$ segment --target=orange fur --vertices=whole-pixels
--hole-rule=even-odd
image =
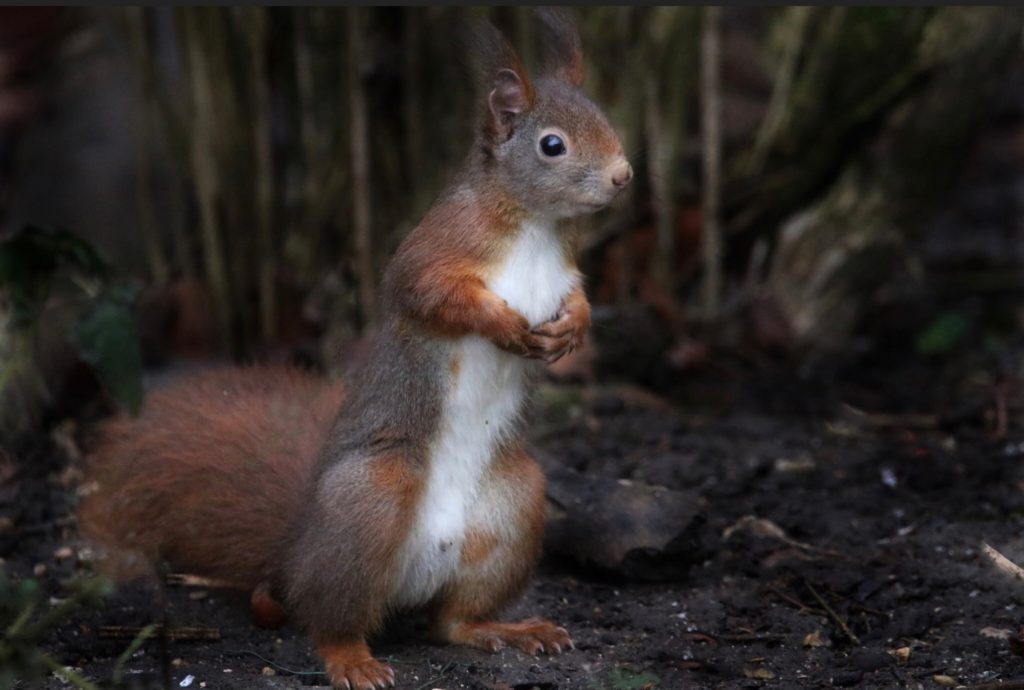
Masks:
[[[531,655],[535,655],[539,652],[558,653],[573,648],[573,642],[565,629],[543,619],[534,618],[518,623],[476,622],[454,622],[446,629],[446,639],[450,642],[474,647],[496,653],[506,646],[511,646]]]
[[[163,558],[188,571],[230,581],[246,588],[254,588],[274,571],[275,559],[296,506],[303,501],[314,460],[343,397],[341,387],[297,370],[270,366],[213,371],[186,378],[150,395],[138,419],[120,415],[105,426],[99,446],[88,462],[93,489],[80,508],[80,521],[85,537],[121,549],[114,567],[130,567],[140,554],[151,563]]]
[[[373,690],[394,683],[394,673],[389,666],[374,659],[367,644],[361,640],[344,642],[317,642],[317,650],[323,661],[333,687],[355,690]]]
[[[499,540],[494,534],[481,531],[474,531],[466,535],[460,556],[460,564],[467,567],[479,566],[483,561],[491,555],[499,544]]]

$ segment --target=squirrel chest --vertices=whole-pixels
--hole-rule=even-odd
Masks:
[[[412,528],[398,554],[399,570],[395,594],[398,605],[413,606],[425,603],[456,575],[466,534],[473,532],[498,536],[516,522],[515,507],[502,499],[502,489],[487,472],[501,441],[514,431],[528,395],[531,370],[539,364],[502,351],[481,336],[468,336],[455,340],[451,348],[451,375],[447,382],[439,427],[430,447],[428,478]],[[556,315],[564,299],[579,283],[578,271],[570,263],[554,222],[524,222],[502,259],[486,279],[487,286],[535,326]],[[488,500],[479,500],[486,492]]]

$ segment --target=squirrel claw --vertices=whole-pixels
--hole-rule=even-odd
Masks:
[[[541,652],[549,654],[559,654],[566,650],[575,648],[567,630],[547,621],[535,617],[519,623],[458,623],[451,626],[447,635],[450,642],[477,647],[493,653],[507,646],[514,647],[527,654],[534,656]]]
[[[324,662],[332,687],[338,690],[381,690],[393,686],[395,682],[394,673],[390,666],[372,657],[364,642],[322,646],[319,650]]]

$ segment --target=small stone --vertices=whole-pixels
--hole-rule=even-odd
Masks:
[[[888,654],[894,658],[899,664],[906,664],[911,655],[911,647],[905,646],[887,651]]]
[[[851,687],[857,685],[861,682],[863,675],[861,671],[853,670],[848,670],[836,672],[832,678],[832,685],[838,687]]]
[[[803,640],[803,646],[810,648],[818,648],[826,645],[825,639],[820,629],[817,629],[806,635]]]
[[[937,674],[933,676],[934,682],[944,687],[953,687],[957,684],[956,680],[952,677],[947,675],[941,674]]]
[[[850,654],[850,663],[857,668],[863,671],[871,672],[886,667],[892,663],[892,658],[884,652],[875,650],[865,649],[858,649]]]
[[[176,668],[180,668],[185,665],[185,661],[181,658],[176,658],[171,661],[172,667]]]
[[[980,630],[979,634],[985,637],[997,639],[1008,639],[1013,635],[1013,631],[1005,628],[985,627]]]
[[[45,564],[40,563],[33,566],[33,575],[38,578],[44,576],[47,572],[47,568]]]
[[[261,670],[261,674],[265,676],[276,676],[276,671],[272,667],[268,666],[264,666]]]
[[[74,550],[68,546],[64,546],[59,548],[54,552],[53,556],[56,561],[61,562],[69,559],[74,557]]]

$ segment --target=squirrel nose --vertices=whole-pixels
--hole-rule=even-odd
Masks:
[[[624,159],[612,169],[612,182],[614,186],[620,189],[624,187],[631,181],[633,174],[630,164]]]

